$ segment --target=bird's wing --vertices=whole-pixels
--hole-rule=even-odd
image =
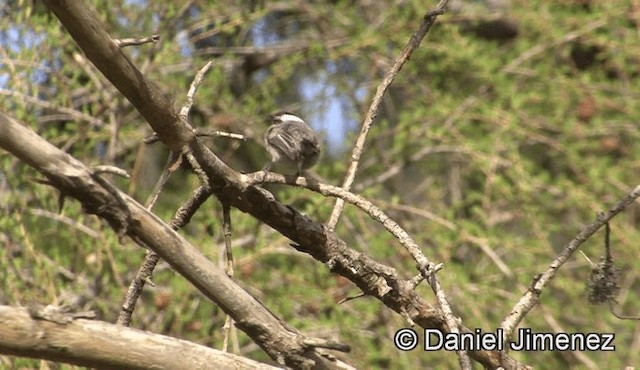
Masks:
[[[267,139],[270,144],[279,149],[281,153],[285,155],[288,158],[293,161],[297,160],[296,153],[300,153],[299,147],[299,143],[297,143],[293,136],[289,131],[283,130],[278,130],[274,135],[270,135]]]

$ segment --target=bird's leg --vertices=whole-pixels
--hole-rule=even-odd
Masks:
[[[302,175],[303,171],[303,162],[304,161],[300,160],[297,162],[297,166],[296,179]]]
[[[263,173],[262,182],[264,182],[264,180],[266,177],[266,176],[273,164],[273,161],[272,161],[268,163],[263,167],[262,172]]]

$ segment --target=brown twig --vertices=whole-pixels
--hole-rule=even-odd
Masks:
[[[591,32],[606,25],[608,21],[600,19],[587,24],[580,29],[566,34],[560,38],[550,43],[538,45],[529,49],[521,54],[502,69],[506,73],[515,73],[517,69],[522,63],[536,55],[541,53],[550,48],[558,46],[572,41],[587,33]]]
[[[116,175],[128,179],[130,178],[129,174],[124,170],[120,168],[114,166],[106,165],[101,165],[97,166],[91,167],[95,174],[107,173]]]
[[[149,283],[149,280],[159,260],[159,256],[153,250],[147,250],[144,260],[135,278],[131,283],[122,305],[120,313],[116,323],[120,325],[129,326],[133,310],[145,283]],[[197,210],[210,196],[210,189],[203,187],[199,187],[193,194],[189,200],[178,209],[172,218],[170,225],[172,229],[177,230],[185,226],[190,220]],[[147,208],[152,207],[153,203],[147,206]]]
[[[142,292],[145,284],[148,283],[153,286],[151,279],[153,272],[159,260],[159,256],[154,251],[147,249],[142,263],[135,277],[131,282],[126,293],[116,322],[118,325],[129,326],[131,322],[131,318],[137,301]],[[152,193],[145,206],[151,212],[157,200],[160,193],[168,180],[170,175],[177,166],[173,165],[179,161],[181,156],[171,151],[167,164]]]
[[[510,339],[516,327],[522,320],[537,304],[544,289],[555,277],[558,271],[562,266],[582,244],[600,229],[604,225],[619,213],[634,202],[640,195],[640,184],[630,192],[604,215],[598,217],[596,221],[587,226],[565,246],[561,252],[551,263],[546,271],[535,277],[529,289],[514,306],[510,313],[506,316],[501,325],[504,330],[505,342]]]
[[[230,218],[231,208],[227,203],[223,203],[222,207],[223,209],[223,229],[225,245],[225,260],[226,264],[225,268],[226,276],[233,277],[234,273],[233,269],[234,265],[231,242],[232,231],[231,224],[231,216]],[[233,326],[233,320],[227,313],[225,320],[225,322],[222,329],[224,334],[223,340],[222,351],[226,352],[228,348],[229,338],[230,338]]]
[[[187,96],[187,100],[183,106],[180,111],[180,116],[186,120],[193,104],[195,94],[202,82],[205,74],[208,72],[212,65],[212,61],[209,61],[198,71],[193,80],[188,91]]]
[[[427,13],[418,29],[412,36],[393,65],[385,75],[382,81],[378,87],[363,122],[360,133],[353,148],[351,156],[351,162],[347,171],[342,187],[347,190],[349,190],[354,181],[360,160],[368,134],[376,117],[385,92],[398,74],[411,55],[419,45],[433,25],[439,15],[443,14],[448,3],[448,0],[441,0],[437,5],[435,9]],[[344,200],[338,199],[335,204],[327,224],[330,229],[334,229],[338,221],[344,207]]]
[[[231,133],[210,129],[212,128],[195,128],[194,131],[196,136],[201,137],[224,137],[232,139],[241,140],[246,140],[246,136],[239,134]],[[158,137],[155,133],[142,140],[146,144],[151,144],[160,141]]]
[[[134,46],[140,45],[148,43],[154,43],[160,40],[160,34],[155,34],[150,36],[144,37],[133,38],[113,39],[114,43],[119,47]]]

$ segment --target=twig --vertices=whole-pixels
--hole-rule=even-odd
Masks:
[[[159,260],[159,256],[154,252],[148,249],[142,264],[135,277],[131,282],[125,295],[116,323],[118,325],[125,326],[129,326],[131,322],[131,319],[135,306],[145,284],[152,274],[156,265]]]
[[[567,362],[580,362],[582,366],[580,367],[585,369],[596,370],[600,368],[585,354],[581,351],[559,351],[561,356],[565,358]],[[541,306],[542,315],[544,319],[547,323],[552,329],[555,334],[568,332],[567,328],[562,327],[556,319],[549,311],[547,307]]]
[[[240,140],[246,140],[246,137],[244,135],[214,130],[210,128],[195,128],[194,131],[196,136],[203,137],[223,137]],[[159,141],[158,135],[154,133],[143,140],[144,144],[151,144]]]
[[[39,107],[53,110],[67,115],[67,117],[62,117],[59,119],[69,119],[69,118],[87,122],[95,127],[102,128],[105,124],[103,121],[90,115],[74,109],[65,107],[61,107],[46,101],[24,94],[6,89],[0,87],[0,95],[11,96],[20,99],[20,101],[33,104]]]
[[[130,178],[129,174],[123,169],[114,166],[106,165],[101,165],[97,166],[91,167],[95,174],[107,173],[117,175],[122,177],[128,179]]]
[[[370,187],[387,181],[391,178],[399,174],[405,168],[412,163],[418,162],[428,155],[439,153],[452,153],[469,154],[465,149],[447,146],[426,146],[413,154],[408,158],[399,162],[395,163],[388,167],[381,173],[374,177],[368,178],[358,183],[355,188],[357,191],[361,191]]]
[[[100,234],[79,222],[76,221],[68,217],[51,212],[46,210],[33,208],[28,208],[29,212],[34,215],[51,218],[56,221],[64,223],[82,232],[95,239],[99,238]]]
[[[536,306],[540,299],[540,296],[544,288],[553,280],[559,269],[573,254],[580,246],[604,225],[619,213],[634,202],[640,195],[640,185],[635,188],[605,214],[598,217],[596,221],[587,226],[564,247],[562,251],[552,262],[546,271],[535,277],[529,289],[514,306],[510,313],[506,316],[501,325],[504,330],[505,340],[511,339],[514,330],[531,309]]]
[[[363,292],[362,292],[354,296],[345,297],[338,302],[338,305],[340,305],[349,301],[354,300],[365,296],[367,295]]]
[[[566,34],[562,37],[548,44],[542,44],[535,46],[521,54],[515,59],[511,61],[508,65],[503,68],[503,71],[507,73],[514,73],[517,67],[525,61],[542,52],[552,47],[555,47],[574,40],[583,35],[606,25],[608,23],[604,20],[598,20],[587,24],[580,29]]]
[[[231,209],[228,203],[223,203],[222,207],[223,209],[223,232],[224,234],[226,263],[225,270],[228,277],[233,277],[234,273],[233,267],[234,265],[231,243],[231,237],[232,233],[230,213],[231,213]],[[222,329],[224,333],[222,351],[226,352],[228,348],[229,337],[230,337],[233,326],[233,319],[228,315],[226,315],[225,322]]]
[[[176,230],[180,229],[190,222],[191,218],[204,202],[210,197],[211,193],[211,189],[204,186],[202,186],[194,191],[190,199],[178,209],[172,218],[170,225],[172,229]]]
[[[148,249],[142,264],[136,276],[132,281],[124,298],[122,307],[117,320],[117,324],[125,326],[129,326],[131,320],[131,316],[135,308],[135,305],[142,291],[144,284],[148,282],[159,260],[159,256],[154,252]],[[205,187],[201,187],[196,190],[188,201],[178,209],[172,218],[170,225],[172,229],[177,230],[181,228],[188,223],[195,212],[208,198],[211,190]],[[154,205],[150,204],[151,208]]]
[[[154,287],[151,277],[160,257],[152,249],[147,249],[142,263],[135,277],[131,282],[126,293],[117,319],[116,324],[124,326],[129,326],[131,322],[131,318],[137,301],[146,283]],[[171,152],[168,162],[151,195],[145,206],[148,210],[152,210],[157,200],[160,193],[164,187],[170,175],[175,167],[175,162],[179,161],[181,157],[173,152]]]
[[[234,273],[233,269],[234,265],[231,243],[232,230],[231,225],[231,221],[230,217],[231,209],[229,205],[225,203],[223,206],[223,230],[225,243],[226,259],[226,272],[229,277],[233,277]]]
[[[631,320],[640,321],[640,316],[635,316],[622,314],[620,311],[621,309],[619,305],[614,301],[610,301],[610,312],[617,318],[621,320]],[[619,311],[616,311],[616,307],[617,309]]]
[[[147,201],[145,206],[150,210],[153,208],[160,194],[163,190],[170,177],[179,167],[182,161],[182,157],[179,153],[171,152],[168,157],[167,162],[164,169],[153,190],[151,195]]]
[[[455,317],[448,302],[445,294],[437,278],[436,271],[443,265],[439,265],[435,267],[433,272],[429,275],[426,278],[434,293],[442,311],[446,322],[449,328],[450,333],[457,335],[460,333],[459,327],[461,323],[461,318]],[[465,350],[457,350],[456,353],[457,353],[461,369],[468,370],[472,369],[471,363],[468,355]]]
[[[347,190],[349,190],[354,181],[367,136],[377,115],[379,107],[385,92],[398,74],[411,55],[420,44],[423,39],[434,24],[438,16],[444,13],[448,0],[441,0],[438,4],[435,9],[427,13],[424,17],[423,21],[417,31],[413,34],[400,55],[387,73],[378,87],[374,96],[370,107],[364,119],[361,130],[351,154],[351,162],[346,174],[342,187]],[[336,225],[344,207],[344,201],[338,198],[326,226],[330,229],[334,229]]]
[[[212,66],[212,61],[209,61],[198,71],[193,80],[188,91],[187,96],[187,100],[183,107],[181,108],[180,115],[185,121],[188,116],[190,110],[193,104],[195,94],[197,90],[201,84],[204,76]]]
[[[351,349],[349,345],[329,340],[317,338],[306,338],[302,340],[304,345],[310,348],[323,348],[330,349],[343,352],[350,352]]]
[[[141,45],[147,43],[154,43],[160,40],[160,34],[155,34],[150,36],[144,37],[133,38],[113,39],[114,43],[119,47],[133,46],[137,45]]]

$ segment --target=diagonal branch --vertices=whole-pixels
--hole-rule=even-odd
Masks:
[[[418,47],[435,22],[438,16],[444,13],[449,0],[441,0],[434,10],[428,12],[424,17],[423,21],[418,29],[412,36],[403,49],[401,54],[386,74],[377,89],[363,122],[360,133],[357,139],[351,155],[351,162],[346,174],[342,187],[349,191],[354,181],[367,136],[377,115],[384,94],[404,65],[409,59],[411,55]],[[344,200],[338,199],[335,204],[327,224],[330,229],[334,229],[338,221],[344,207]]]
[[[508,339],[512,336],[515,329],[521,321],[538,303],[543,290],[555,277],[560,268],[573,254],[581,245],[614,217],[634,202],[640,195],[640,184],[629,193],[606,213],[598,217],[597,220],[587,226],[565,246],[561,252],[552,262],[546,271],[541,274],[536,276],[527,292],[523,295],[500,325],[504,330],[504,334]]]
[[[69,154],[63,152],[14,119],[0,112],[0,147],[8,151],[46,176],[48,183],[66,195],[80,201],[87,213],[94,214],[107,221],[118,234],[127,235],[139,245],[155,252],[225,312],[232,316],[238,328],[246,333],[272,357],[291,367],[301,368],[320,363],[330,368],[336,366],[333,362],[322,357],[304,342],[307,338],[285,324],[265,307],[231,279],[215,264],[204,257],[200,251],[144,207],[97,175]]]
[[[279,369],[241,356],[226,353],[187,341],[166,336],[118,326],[100,321],[81,319],[75,319],[73,314],[61,314],[62,321],[48,319],[37,313],[35,308],[19,308],[0,305],[0,347],[0,352],[6,354],[59,361],[92,368],[114,369],[169,368],[210,368],[213,363],[217,369]]]
[[[174,151],[180,151],[184,145],[194,136],[189,126],[179,121],[179,117],[170,100],[149,80],[143,74],[130,60],[116,43],[109,35],[90,7],[82,1],[74,1],[70,0],[56,1],[47,0],[45,2],[58,18],[88,58],[106,77],[132,104],[153,127],[162,142]]]

